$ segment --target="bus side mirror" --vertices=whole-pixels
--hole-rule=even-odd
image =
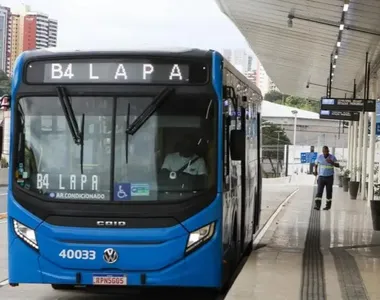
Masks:
[[[242,161],[245,157],[245,132],[242,130],[231,130],[230,135],[231,133],[230,140],[231,159],[235,161]]]
[[[8,111],[10,109],[10,105],[11,101],[10,95],[4,94],[6,95],[3,95],[0,99],[0,109],[4,111]]]

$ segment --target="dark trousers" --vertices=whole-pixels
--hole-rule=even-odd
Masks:
[[[317,193],[315,197],[316,200],[321,200],[323,195],[324,187],[326,187],[326,196],[327,200],[331,200],[332,199],[332,195],[334,179],[334,175],[330,176],[320,176],[318,177],[317,186]]]

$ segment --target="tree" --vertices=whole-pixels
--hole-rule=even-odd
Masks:
[[[283,96],[287,97],[280,92],[275,90],[272,90],[270,91],[264,95],[264,100],[266,100],[270,102],[273,102],[282,101],[283,97]]]
[[[315,112],[319,113],[319,101],[311,100],[295,96],[288,96],[285,101],[284,105],[285,105],[301,109]]]
[[[9,94],[10,93],[11,85],[10,80],[7,75],[6,75],[4,71],[0,70],[0,97],[5,94]]]
[[[309,98],[304,98],[291,95],[283,94],[281,92],[273,90],[274,91],[270,91],[264,96],[264,100],[275,103],[284,105],[314,112],[319,113],[320,106],[319,101],[311,100],[307,99]]]
[[[268,121],[264,121],[262,127],[262,143],[263,147],[262,156],[263,159],[268,159],[272,167],[273,173],[277,173],[277,167],[275,167],[273,163],[273,159],[275,159],[277,164],[278,164],[283,160],[284,156],[284,145],[288,145],[291,144],[290,140],[284,130],[280,126]],[[277,157],[279,158],[277,162]]]

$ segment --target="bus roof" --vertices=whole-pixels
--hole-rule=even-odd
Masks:
[[[87,56],[100,55],[98,56],[107,55],[145,55],[170,56],[172,55],[186,57],[206,57],[211,55],[214,50],[205,50],[194,48],[150,48],[146,47],[146,48],[138,48],[109,49],[74,49],[52,48],[47,48],[27,51],[22,54],[25,60],[36,58],[45,58],[67,56],[73,56],[80,55]]]

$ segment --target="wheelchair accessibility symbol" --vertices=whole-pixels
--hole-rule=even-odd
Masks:
[[[126,200],[130,200],[131,196],[131,185],[128,183],[116,183],[114,189],[114,200],[122,200],[120,201]]]

